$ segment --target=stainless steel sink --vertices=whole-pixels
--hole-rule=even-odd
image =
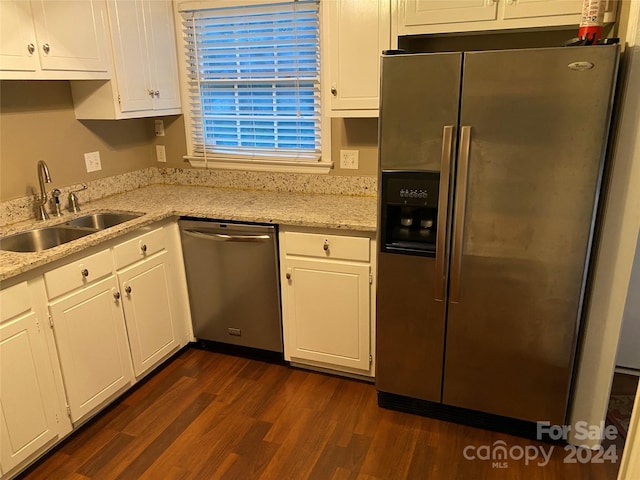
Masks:
[[[61,226],[51,226],[27,231],[0,238],[0,249],[3,250],[17,252],[38,252],[72,241],[81,238],[94,232],[95,230],[87,230],[72,228]]]
[[[39,252],[83,237],[91,234],[142,216],[142,214],[101,212],[83,216],[59,225],[35,229],[3,237],[0,237],[0,250],[19,252]]]
[[[122,213],[108,213],[96,213],[77,218],[73,220],[66,222],[66,225],[77,227],[91,228],[97,230],[102,230],[133,219],[139,218],[142,214]]]

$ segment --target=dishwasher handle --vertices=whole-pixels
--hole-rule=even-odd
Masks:
[[[197,230],[186,229],[182,231],[189,236],[216,241],[241,242],[263,242],[271,239],[270,235],[263,234],[255,235],[232,235],[219,233],[215,233]]]

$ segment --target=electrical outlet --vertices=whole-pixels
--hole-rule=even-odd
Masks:
[[[156,153],[157,161],[160,162],[166,162],[166,157],[165,146],[163,145],[156,145]]]
[[[91,172],[98,171],[102,169],[99,151],[94,152],[86,153],[85,152],[84,156],[87,173]]]
[[[358,169],[358,164],[359,150],[340,150],[340,169]]]
[[[164,123],[162,119],[156,119],[155,122],[155,135],[161,137],[165,136]]]

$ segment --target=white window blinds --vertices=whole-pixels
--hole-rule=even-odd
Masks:
[[[190,98],[189,109],[193,156],[236,159],[271,159],[317,161],[320,156],[319,14],[317,1],[297,1],[267,5],[182,11]]]

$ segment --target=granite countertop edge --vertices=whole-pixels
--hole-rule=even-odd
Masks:
[[[227,189],[212,187],[164,185],[152,185],[98,200],[83,205],[80,213],[67,213],[62,217],[56,217],[46,221],[30,220],[0,227],[0,235],[8,235],[28,230],[56,225],[96,212],[122,212],[141,213],[140,217],[88,235],[79,239],[36,253],[19,253],[0,250],[0,281],[4,281],[129,233],[167,218],[185,216],[199,218],[275,224],[288,226],[364,232],[376,232],[376,222],[377,202],[375,197],[362,197],[337,195],[292,193],[267,191]]]

